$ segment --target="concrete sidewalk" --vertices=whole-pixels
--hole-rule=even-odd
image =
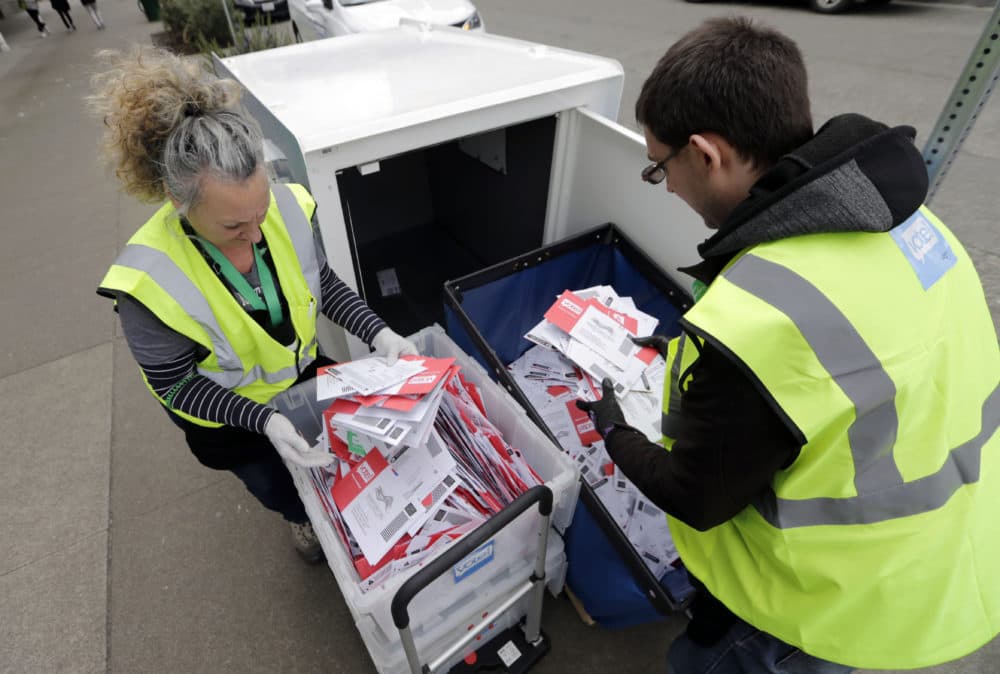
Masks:
[[[133,0],[97,0],[109,28],[98,32],[80,5],[72,5],[78,32],[66,34],[47,3],[43,9],[52,36],[41,40],[24,12],[0,21],[0,28],[13,51],[0,54],[0,201],[4,209],[4,244],[0,252],[0,280],[7,290],[0,299],[0,434],[9,465],[0,478],[0,672],[14,674],[45,672],[370,672],[370,661],[328,568],[303,566],[293,551],[286,524],[261,508],[234,477],[202,468],[143,386],[108,303],[93,291],[118,249],[155,208],[123,197],[95,160],[100,124],[82,111],[96,50],[147,42],[160,25],[148,23]],[[554,649],[535,671],[542,673],[661,673],[666,644],[684,626],[681,618],[616,632],[583,626],[564,599],[547,598],[544,624]],[[969,230],[976,257],[994,300],[1000,287],[1000,239],[993,224],[999,157],[991,144],[988,149],[959,160],[938,200],[983,226]],[[493,31],[539,40],[526,28],[546,2],[516,3],[480,2]],[[928,671],[943,673],[1000,673],[1000,644],[996,642],[968,659]],[[619,37],[621,53],[607,47],[598,51],[639,69],[627,31]],[[553,20],[551,42],[578,39]],[[634,101],[635,80],[630,70],[623,110]],[[689,25],[701,8],[677,5]],[[638,0],[636,12],[664,12]],[[544,23],[532,23],[536,32],[547,30]],[[588,49],[584,38],[574,48]]]

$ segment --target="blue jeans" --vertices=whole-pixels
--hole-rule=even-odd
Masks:
[[[667,659],[667,674],[846,674],[853,672],[853,668],[816,658],[738,619],[722,638],[711,647],[703,647],[695,644],[684,634],[675,639],[669,649]]]
[[[250,493],[268,509],[279,513],[289,522],[300,524],[307,522],[308,518],[291,476],[277,453],[273,451],[268,456],[252,462],[239,465],[228,469],[242,481]]]

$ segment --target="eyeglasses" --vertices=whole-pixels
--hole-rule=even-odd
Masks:
[[[669,153],[665,158],[658,162],[646,166],[641,172],[641,177],[643,181],[653,185],[657,185],[663,182],[667,177],[666,163],[677,156],[686,146],[686,144]]]

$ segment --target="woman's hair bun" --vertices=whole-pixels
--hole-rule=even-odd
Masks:
[[[93,77],[94,93],[86,100],[95,114],[104,120],[105,130],[102,145],[104,157],[128,193],[141,200],[159,202],[165,199],[163,167],[164,146],[175,129],[195,118],[238,109],[241,91],[236,82],[218,78],[207,70],[205,59],[179,57],[164,50],[146,46],[135,46],[129,52],[103,51],[98,56],[108,68]]]

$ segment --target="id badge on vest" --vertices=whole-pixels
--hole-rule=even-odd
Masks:
[[[889,232],[917,275],[924,289],[928,290],[948,271],[956,264],[957,259],[948,242],[939,229],[919,211],[918,211],[903,223]]]

